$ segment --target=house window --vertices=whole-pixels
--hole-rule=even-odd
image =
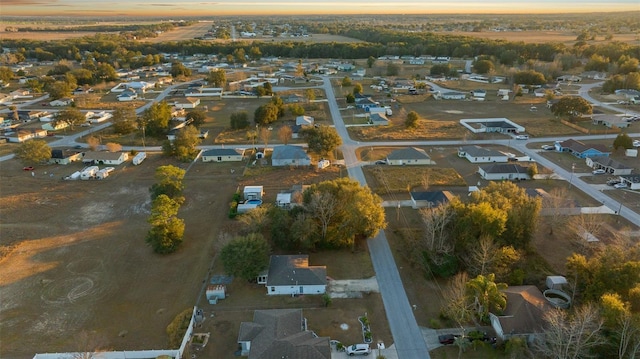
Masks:
[[[271,287],[271,292],[275,292],[275,287]]]
[[[217,159],[217,161],[220,161],[218,162],[222,161],[222,157],[220,155]]]

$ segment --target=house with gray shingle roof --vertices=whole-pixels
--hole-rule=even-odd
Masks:
[[[223,148],[219,149],[213,149],[202,152],[202,162],[220,162],[241,161],[243,160],[245,151],[244,149],[236,149]]]
[[[501,291],[506,295],[507,303],[505,310],[501,313],[489,313],[491,323],[498,337],[503,340],[507,340],[513,337],[520,337],[524,338],[529,342],[533,342],[544,330],[544,322],[543,318],[545,313],[553,309],[553,307],[545,298],[540,290],[536,286],[527,285],[525,286],[511,286]]]
[[[268,271],[261,273],[258,277],[258,283],[267,285],[267,295],[276,295],[325,294],[327,282],[325,266],[309,266],[309,255],[271,255]]]
[[[303,316],[302,309],[277,309],[273,310],[255,310],[253,322],[241,322],[238,339],[242,357],[247,355],[249,359],[279,359],[283,358],[308,359],[331,359],[331,349],[328,337],[319,337],[307,328],[307,321]]]
[[[403,148],[393,151],[387,156],[386,161],[389,165],[426,165],[433,164],[430,157],[425,150],[419,148],[413,147],[406,147],[408,148]]]
[[[308,166],[312,164],[310,158],[302,147],[293,145],[283,145],[279,146],[274,146],[272,154],[272,166]]]
[[[458,156],[463,157],[473,163],[490,163],[494,162],[499,163],[504,163],[508,162],[508,157],[506,154],[499,151],[485,148],[474,145],[460,147],[458,151]]]
[[[478,172],[483,179],[488,180],[526,180],[530,179],[528,172],[528,167],[521,166],[517,164],[505,163],[495,163],[497,164],[492,164],[480,166]]]
[[[617,161],[605,156],[600,156],[596,157],[590,157],[586,158],[586,165],[594,169],[603,169],[607,174],[618,175],[627,175],[632,174],[633,168],[625,165]]]

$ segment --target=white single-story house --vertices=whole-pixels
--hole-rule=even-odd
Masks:
[[[517,164],[505,163],[498,163],[496,164],[491,164],[483,166],[480,166],[478,172],[483,179],[488,180],[526,180],[530,179],[528,172],[528,168]]]
[[[128,90],[125,90],[116,97],[117,100],[123,102],[132,101],[138,98],[138,96],[136,92]]]
[[[640,190],[640,175],[638,174],[634,174],[632,175],[622,175],[619,177],[622,182],[626,183],[629,187],[630,189],[635,190]]]
[[[267,271],[261,273],[258,278],[258,283],[266,286],[268,295],[303,295],[324,294],[326,291],[327,280],[325,266],[309,266],[309,255],[271,255],[270,260],[269,267]]]
[[[631,123],[626,121],[623,117],[615,115],[605,114],[596,114],[592,116],[592,124],[597,125],[601,124],[609,128],[613,128],[615,127],[620,128],[628,128]]]
[[[476,119],[461,119],[460,124],[474,133],[490,133],[494,132],[501,133],[525,133],[525,127],[521,126],[514,122],[506,118],[478,118]]]
[[[562,75],[556,79],[556,81],[561,82],[579,82],[583,79],[581,77],[574,75]]]
[[[102,164],[119,165],[123,163],[128,160],[129,154],[128,152],[117,152],[95,151],[88,151],[83,154],[82,162],[88,164]]]
[[[213,149],[202,152],[202,162],[225,162],[242,161],[244,157],[245,149],[226,149]]]
[[[319,337],[307,328],[307,321],[303,316],[302,309],[272,309],[270,310],[255,310],[252,322],[241,322],[237,341],[240,349],[240,355],[253,359],[273,358],[308,359],[332,359],[330,337]]]
[[[429,155],[423,149],[415,147],[406,147],[408,148],[403,148],[392,151],[386,158],[387,164],[392,165],[429,165],[433,163]]]
[[[112,112],[102,111],[95,113],[90,111],[85,114],[87,122],[95,124],[103,122],[108,120],[113,117]]]
[[[273,147],[272,158],[272,166],[307,166],[311,165],[311,160],[310,158],[302,147],[293,145],[281,145]]]
[[[434,94],[434,98],[439,99],[441,98],[445,100],[463,100],[466,98],[466,94],[462,92],[459,92],[449,91],[444,93],[436,92]]]
[[[70,164],[71,162],[80,161],[82,158],[83,154],[81,151],[73,150],[65,149],[67,150],[57,149],[51,149],[51,158],[48,163],[52,163],[64,165]]]
[[[495,150],[485,148],[474,145],[470,145],[461,147],[458,151],[458,157],[464,157],[472,163],[504,163],[508,162],[508,157],[505,153]]]
[[[296,119],[296,125],[304,127],[309,127],[314,125],[314,118],[310,116],[297,116]]]
[[[200,100],[199,98],[189,97],[185,97],[184,99],[176,100],[174,104],[175,108],[180,109],[187,109],[187,108],[191,109],[195,108],[200,104]]]
[[[56,121],[58,122],[50,121],[44,121],[47,122],[40,126],[43,129],[51,132],[56,131],[69,127],[69,123],[64,121]]]
[[[49,101],[49,105],[54,107],[67,106],[74,102],[73,98],[65,97],[63,98],[57,99],[50,102]]]
[[[476,98],[480,98],[482,99],[486,98],[486,90],[482,89],[474,89],[476,90],[472,90],[471,93],[472,97]]]
[[[545,313],[553,309],[553,307],[547,300],[538,288],[530,285],[524,286],[511,286],[501,291],[506,295],[507,303],[505,310],[501,313],[489,313],[491,324],[495,331],[497,336],[502,340],[507,340],[513,337],[523,337],[530,343],[534,341],[544,330],[544,322],[543,318]]]
[[[48,131],[44,129],[35,129],[31,130],[20,130],[11,135],[5,136],[9,142],[16,142],[20,143],[31,139],[38,138],[43,138],[47,136]]]
[[[585,159],[586,165],[594,169],[603,169],[607,174],[618,175],[629,175],[633,172],[633,168],[625,165],[607,156],[599,156],[597,157],[588,157]]]

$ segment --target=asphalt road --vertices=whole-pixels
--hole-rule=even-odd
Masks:
[[[418,326],[405,291],[384,231],[380,231],[377,236],[368,240],[368,245],[373,265],[382,297],[384,306],[399,359],[430,359],[428,348],[421,330]],[[325,90],[331,114],[336,129],[343,140],[342,150],[349,175],[353,179],[359,181],[361,185],[366,186],[366,181],[361,167],[355,153],[355,149],[359,144],[350,138],[341,116],[329,77],[324,77],[323,89]]]
[[[430,358],[425,340],[414,316],[384,232],[382,230],[376,237],[367,240],[372,260],[395,345],[400,359],[426,359]],[[574,136],[561,138],[538,138],[522,141],[513,139],[497,140],[460,141],[413,141],[391,142],[367,142],[365,146],[396,146],[400,144],[406,146],[445,146],[469,144],[495,144],[511,147],[529,156],[541,165],[551,169],[560,176],[571,179],[572,185],[599,201],[629,221],[640,226],[640,214],[634,212],[561,167],[539,155],[537,150],[527,148],[526,143],[552,143],[553,141],[574,138],[582,140],[610,138],[615,139],[615,135]],[[350,138],[341,116],[329,77],[323,77],[322,87],[325,91],[329,106],[336,130],[343,140],[342,150],[349,175],[364,186],[366,181],[355,151],[362,144]],[[77,145],[75,139],[111,125],[105,123],[70,136],[66,136],[51,143],[52,147]],[[613,106],[599,102],[588,95],[588,90],[600,84],[581,85],[579,95],[596,105],[619,112],[627,112]],[[141,113],[153,103],[161,101],[176,87],[185,83],[179,83],[171,86],[135,112]],[[0,161],[11,159],[13,155],[0,157]],[[437,90],[445,90],[434,84],[430,84]],[[202,148],[220,148],[223,146],[206,146]],[[640,134],[629,134],[637,138]]]

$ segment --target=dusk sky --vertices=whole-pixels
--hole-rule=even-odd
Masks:
[[[117,15],[181,16],[196,15],[200,16],[274,14],[384,14],[475,13],[530,13],[640,11],[640,0],[511,0],[491,0],[487,1],[469,0],[356,0],[342,1],[330,0],[326,1],[282,0],[275,1],[247,0],[198,1],[166,0],[2,0],[0,4],[0,15],[99,15],[110,16]]]

